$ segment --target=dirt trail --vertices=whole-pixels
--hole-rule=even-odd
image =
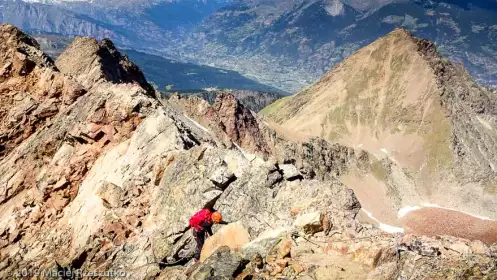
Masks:
[[[497,243],[497,221],[484,220],[460,212],[439,208],[428,207],[409,212],[404,217],[400,219],[402,226],[406,231],[406,233],[412,233],[420,235],[432,236],[439,235],[449,235],[474,240],[480,240],[488,244]]]

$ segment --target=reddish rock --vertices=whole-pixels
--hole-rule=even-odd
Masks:
[[[104,227],[101,231],[105,234],[111,233],[115,233],[117,234],[122,232],[125,230],[125,226],[122,223],[118,222],[112,222]]]
[[[277,260],[273,263],[275,264],[281,268],[282,270],[286,268],[288,265],[288,260],[286,259],[281,259]]]
[[[291,238],[287,238],[281,241],[279,246],[277,255],[278,259],[283,259],[288,256],[289,256],[292,248],[293,242]]]
[[[50,198],[50,199],[46,202],[52,205],[52,207],[58,211],[62,210],[62,209],[68,205],[70,201],[69,197],[65,197],[61,194],[56,194]]]
[[[291,262],[290,261],[290,265],[293,270],[296,274],[298,274],[304,271],[304,269],[302,265],[295,261]]]
[[[31,213],[30,218],[31,223],[36,223],[40,221],[43,218],[44,214],[40,209],[39,207],[38,207]]]

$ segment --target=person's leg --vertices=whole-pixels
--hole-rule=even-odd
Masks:
[[[205,241],[205,231],[201,230],[202,231],[198,231],[194,229],[193,230],[193,235],[194,235],[197,246],[194,258],[198,261],[200,258],[202,248]]]

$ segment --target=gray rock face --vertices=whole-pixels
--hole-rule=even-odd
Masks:
[[[209,279],[232,279],[237,276],[237,272],[241,272],[248,261],[245,261],[240,254],[232,251],[227,247],[221,247],[213,254],[208,258],[191,274],[190,279],[200,280]]]
[[[290,228],[279,228],[267,230],[259,235],[257,238],[242,247],[242,252],[245,259],[251,259],[258,255],[265,257],[268,255],[269,251],[273,249],[290,231]]]

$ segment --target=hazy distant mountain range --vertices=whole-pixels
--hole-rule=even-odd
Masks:
[[[59,1],[55,0],[25,1],[12,1],[0,0],[0,21],[14,24],[31,33],[59,34],[67,36],[82,35],[111,38],[120,46],[161,55],[176,60],[203,64],[237,71],[251,79],[288,91],[295,91],[312,83],[333,66],[358,49],[397,27],[403,27],[412,31],[415,35],[434,40],[443,54],[451,59],[462,62],[481,84],[497,85],[497,0],[465,1],[454,0],[440,1],[400,0],[266,0],[231,1],[227,0],[157,0],[153,1],[131,0]]]

